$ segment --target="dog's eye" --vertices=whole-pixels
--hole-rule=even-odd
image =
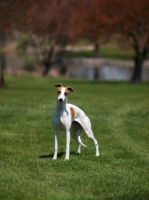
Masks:
[[[58,91],[59,96],[61,93],[61,91]]]
[[[65,93],[64,93],[66,97],[67,95],[66,91]]]

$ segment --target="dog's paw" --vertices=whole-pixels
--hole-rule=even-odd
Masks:
[[[79,155],[82,153],[77,151],[76,154]]]
[[[96,154],[95,156],[97,157],[100,156],[99,152],[97,153]]]
[[[68,161],[69,159],[70,158],[65,158],[65,161]]]

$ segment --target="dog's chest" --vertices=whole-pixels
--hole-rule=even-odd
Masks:
[[[58,113],[57,118],[57,125],[59,129],[64,129],[67,127],[65,126],[69,126],[71,123],[71,121],[69,113],[65,112],[61,112],[63,113]]]

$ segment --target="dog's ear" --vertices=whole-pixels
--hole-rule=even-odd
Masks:
[[[70,92],[75,92],[73,88],[69,86],[67,86],[66,89]]]
[[[53,85],[58,88],[63,86],[62,85],[61,83],[56,83],[58,84]]]

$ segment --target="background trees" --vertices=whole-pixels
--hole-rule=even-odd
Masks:
[[[68,43],[76,41],[81,38],[89,40],[95,46],[95,56],[98,56],[99,52],[99,43],[109,40],[114,36],[117,36],[115,42],[133,48],[135,53],[134,62],[134,71],[132,77],[132,81],[140,81],[141,79],[142,65],[147,55],[149,48],[149,22],[148,24],[149,16],[149,4],[148,0],[140,1],[142,0],[135,0],[134,2],[127,0],[92,0],[94,1],[84,0],[81,1],[77,0],[41,0],[37,1],[33,0],[32,1],[26,0],[27,1],[13,0],[2,0],[0,3],[0,31],[4,33],[5,32],[14,29],[31,35],[33,40],[33,44],[37,51],[38,52],[41,64],[45,66],[44,74],[46,74],[50,68],[52,63],[52,56],[60,53]],[[44,42],[47,37],[49,37],[48,44]]]
[[[93,43],[95,44],[96,50],[100,42],[111,38],[116,35],[117,41],[114,41],[121,45],[133,48],[135,53],[134,62],[134,70],[132,76],[132,81],[140,81],[141,79],[142,65],[147,55],[149,48],[149,22],[148,24],[149,16],[149,0],[140,1],[142,0],[137,0],[133,2],[128,0],[122,1],[124,0],[94,0],[92,1],[83,1],[80,7],[79,13],[80,13],[79,17],[80,21],[79,28],[80,26],[80,32],[82,32],[82,36],[85,37]],[[97,52],[95,50],[96,54],[97,56]]]
[[[149,11],[148,13],[149,7],[149,1],[145,0],[144,1],[138,0],[134,1],[134,2],[127,0],[123,1],[119,1],[115,0],[114,6],[114,10],[117,16],[117,20],[114,21],[114,28],[113,32],[117,32],[120,36],[120,40],[125,44],[132,47],[133,48],[135,53],[134,62],[134,71],[132,77],[132,81],[140,81],[141,79],[142,65],[145,59],[149,50]],[[116,15],[113,12],[112,15]]]
[[[5,33],[1,32],[0,33],[0,45],[2,49],[0,51],[0,87],[5,87],[6,85],[4,78],[4,68],[6,67],[5,52],[3,48],[5,47]]]
[[[81,1],[79,4],[77,11],[77,16],[79,20],[78,21],[76,25],[76,29],[78,30],[79,34],[78,33],[79,37],[84,38],[90,41],[94,46],[94,56],[97,57],[99,56],[99,49],[100,43],[102,43],[110,39],[110,25],[112,21],[111,17],[110,19],[111,6],[109,6],[110,1],[104,0],[95,0],[91,1],[87,0],[85,1]]]
[[[17,29],[15,30],[23,31],[27,30],[28,26],[31,22],[31,17],[32,9],[30,8],[34,7],[32,5],[36,2],[33,0],[32,2],[28,1],[10,0],[1,0],[0,3],[0,87],[2,87],[6,86],[4,78],[4,69],[6,64],[5,55],[5,42],[7,34],[10,30]]]
[[[73,19],[76,3],[78,1],[70,0],[72,1],[66,0],[60,1],[56,0],[52,1],[43,1],[41,0],[40,4],[36,4],[34,8],[34,12],[32,14],[33,21],[32,22],[31,28],[32,32],[31,32],[34,37],[35,40],[36,37],[36,41],[34,40],[34,42],[35,46],[39,46],[40,47],[38,53],[39,53],[40,61],[45,67],[45,69],[43,73],[45,75],[47,74],[51,66],[53,61],[53,57],[55,57],[61,53],[66,45],[75,38],[75,32],[72,27],[74,22],[74,17]],[[44,40],[45,36],[49,38],[49,44],[44,44]],[[44,11],[44,16],[43,13],[43,9]],[[41,49],[41,45],[42,43],[42,47]],[[41,41],[40,43],[38,42]]]

